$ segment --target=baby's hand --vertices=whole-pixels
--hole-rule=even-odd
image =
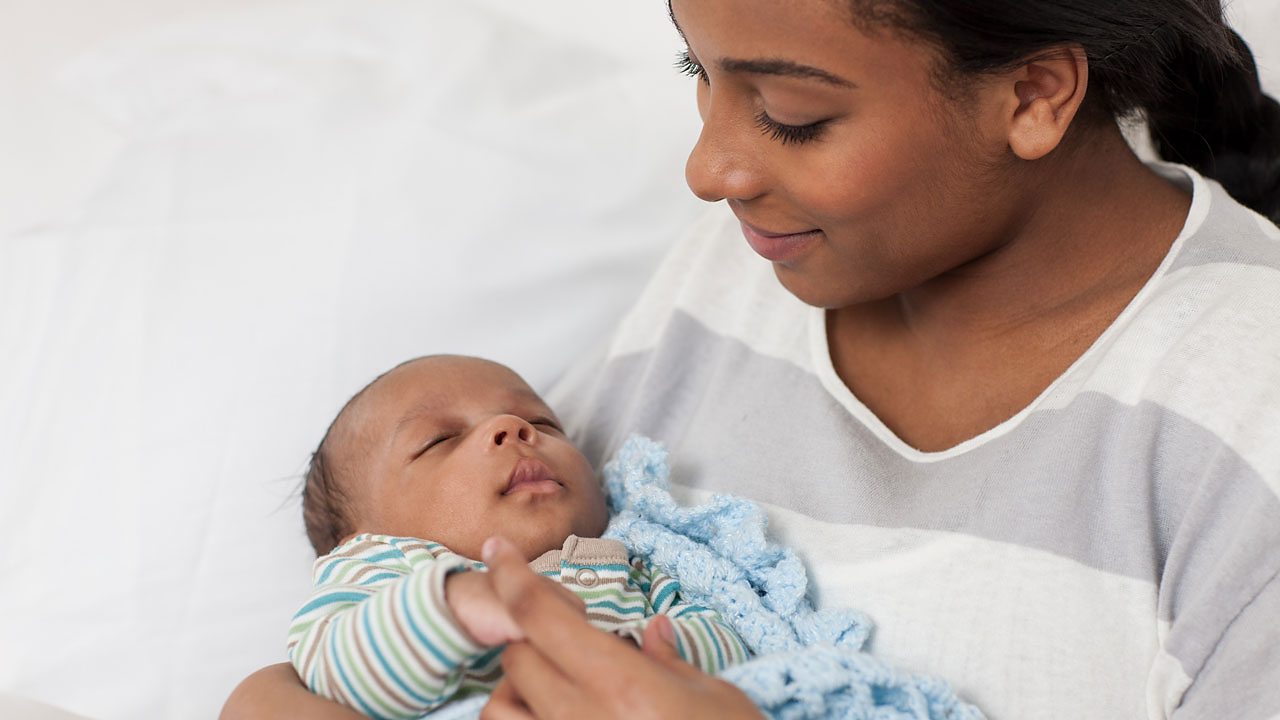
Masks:
[[[477,643],[487,646],[497,646],[522,639],[523,635],[494,591],[487,573],[480,570],[451,574],[445,581],[445,599],[461,626]]]
[[[488,572],[478,571],[451,574],[446,580],[445,589],[446,602],[464,630],[478,643],[488,646],[495,646],[522,640],[524,635],[494,591]],[[540,578],[545,582],[551,583],[562,600],[576,609],[585,616],[586,608],[583,601],[562,585],[546,578]]]

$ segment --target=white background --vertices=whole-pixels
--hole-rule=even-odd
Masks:
[[[0,0],[0,693],[28,696],[100,718],[210,718],[234,683],[255,666],[281,660],[288,616],[307,591],[309,558],[293,493],[307,456],[342,401],[375,373],[411,355],[440,351],[472,352],[503,359],[543,386],[608,330],[661,254],[702,207],[683,187],[682,157],[698,132],[690,82],[670,70],[678,43],[659,0],[305,0]],[[1272,94],[1280,94],[1280,2],[1238,0],[1230,13],[1254,48]]]

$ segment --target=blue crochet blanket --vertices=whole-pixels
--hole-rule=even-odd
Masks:
[[[612,517],[606,536],[622,541],[633,554],[680,580],[683,599],[714,609],[737,631],[756,656],[746,663],[728,668],[719,676],[739,686],[769,717],[789,720],[839,718],[854,720],[979,720],[984,717],[977,708],[960,700],[945,681],[895,670],[863,650],[873,625],[864,614],[848,609],[815,609],[808,599],[808,581],[804,567],[794,553],[767,540],[765,514],[753,502],[729,496],[715,496],[700,506],[682,507],[671,497],[666,449],[650,439],[632,435],[604,469],[605,487]],[[432,718],[474,717],[485,698],[473,698],[433,713]]]
[[[719,676],[739,686],[767,715],[776,718],[840,718],[876,720],[976,720],[984,716],[976,707],[962,702],[944,681],[897,671],[863,650],[873,625],[861,612],[847,609],[816,610],[808,599],[807,571],[794,553],[766,539],[767,518],[756,504],[740,498],[717,495],[698,507],[680,507],[671,496],[666,449],[660,443],[633,435],[605,468],[605,487],[613,517],[606,535],[621,541],[635,554],[679,580],[683,599],[714,609],[736,630],[757,657],[749,662],[728,668]]]

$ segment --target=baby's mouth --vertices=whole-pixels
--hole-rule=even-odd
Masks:
[[[521,458],[516,464],[509,476],[506,488],[502,491],[502,495],[509,495],[515,492],[546,493],[559,491],[564,485],[554,478],[549,468],[542,461],[532,458]]]

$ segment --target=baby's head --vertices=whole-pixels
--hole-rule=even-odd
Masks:
[[[303,489],[303,513],[308,537],[319,556],[354,534],[367,532],[436,540],[465,557],[478,558],[484,539],[499,533],[517,545],[529,560],[560,546],[569,534],[597,538],[606,526],[607,512],[602,490],[587,460],[567,439],[554,413],[516,373],[499,364],[474,357],[436,356],[411,360],[385,373],[352,397],[334,420],[312,458]]]

